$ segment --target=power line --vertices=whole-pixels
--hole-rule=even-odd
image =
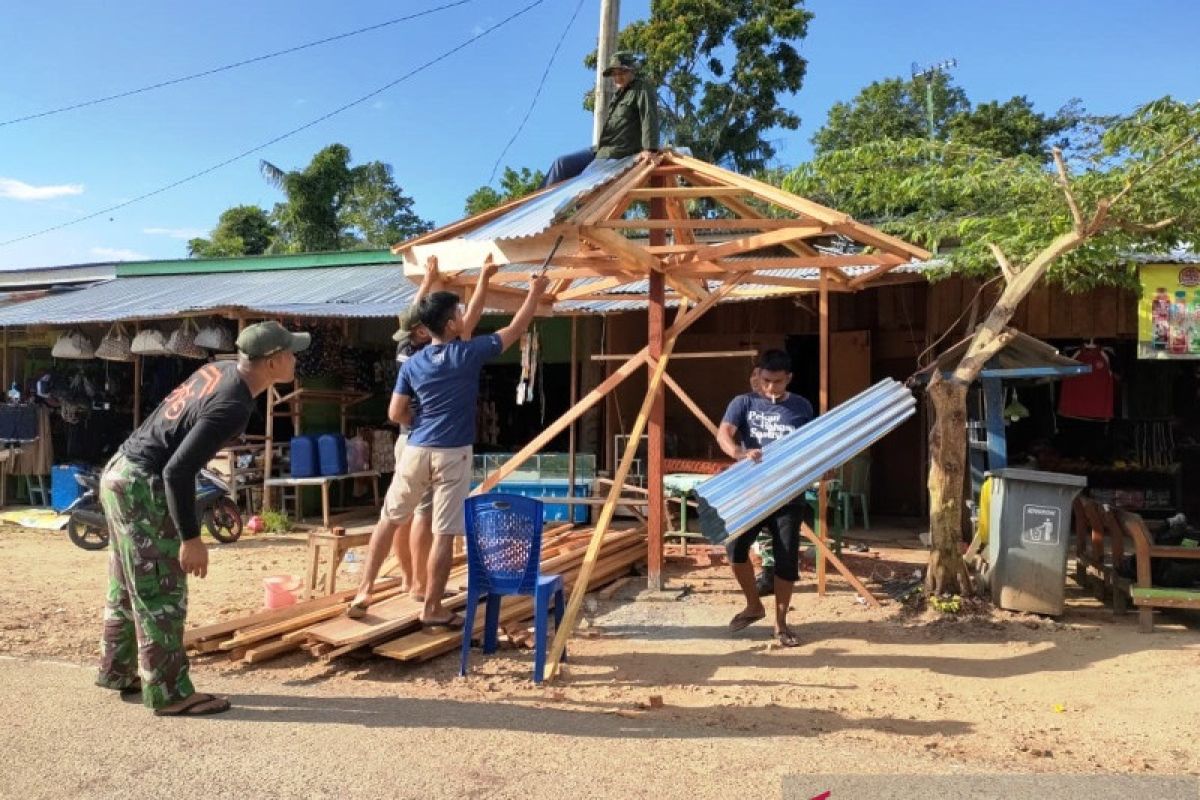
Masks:
[[[108,102],[231,70],[240,67],[256,63],[359,35],[432,14],[471,2],[473,0],[455,0],[437,7],[329,37],[217,67],[114,94],[72,104],[0,122],[2,127]]]
[[[534,0],[528,5],[443,53],[413,69],[396,79],[319,117],[232,157],[166,185],[123,202],[75,219],[28,234],[0,242],[0,248],[33,238],[83,222],[126,207],[165,192],[206,175],[306,130],[370,99],[388,90],[453,55],[545,2],[545,0]]]
[[[500,163],[527,123],[544,87],[550,71],[558,54],[584,3],[584,0],[579,1],[563,32],[555,46],[529,106],[522,120],[514,133],[502,150],[495,162],[488,180],[488,185],[494,180]]]

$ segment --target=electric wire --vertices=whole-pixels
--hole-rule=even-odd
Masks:
[[[527,123],[537,103],[556,58],[584,3],[584,0],[579,0],[574,11],[553,50],[544,70],[529,106],[517,128],[500,153],[495,162],[488,180],[489,186],[494,180],[502,159],[519,136]]]
[[[317,125],[386,91],[455,54],[545,2],[545,0],[534,0],[521,9],[460,43],[451,49],[427,61],[396,79],[321,116],[229,158],[166,185],[119,203],[80,217],[34,232],[0,242],[0,248],[30,239],[108,214],[173,189],[211,173]]]
[[[359,35],[432,14],[471,2],[473,0],[455,0],[437,7],[354,30],[232,63],[125,91],[11,119],[0,122],[2,127],[105,103],[212,75]]]

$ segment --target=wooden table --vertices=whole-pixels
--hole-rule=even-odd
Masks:
[[[296,487],[296,521],[300,522],[300,487],[313,486],[320,486],[322,503],[322,524],[326,530],[330,529],[330,510],[329,489],[331,482],[359,478],[371,478],[373,501],[376,508],[380,508],[379,490],[378,481],[380,473],[374,470],[368,470],[338,475],[320,476],[305,478],[279,477],[267,479],[264,484],[268,491],[274,488]]]
[[[336,574],[346,551],[351,548],[365,546],[369,543],[371,532],[347,534],[339,527],[336,532],[327,530],[310,532],[308,539],[307,565],[303,592],[303,600],[311,598],[318,586],[323,551],[328,550],[329,558],[324,583],[324,596],[332,595],[336,589]]]

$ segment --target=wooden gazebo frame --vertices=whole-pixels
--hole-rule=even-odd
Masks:
[[[506,308],[519,301],[534,270],[559,243],[545,275],[552,280],[543,312],[572,313],[589,301],[642,300],[648,304],[647,344],[482,483],[478,490],[487,492],[644,365],[650,370],[646,395],[601,513],[560,633],[551,651],[550,672],[553,676],[577,616],[603,534],[607,531],[643,430],[648,431],[648,580],[651,588],[662,588],[663,542],[664,375],[678,337],[722,299],[764,298],[810,292],[819,294],[820,412],[829,406],[829,295],[896,282],[890,273],[902,264],[931,257],[928,252],[817,203],[691,157],[666,150],[571,198],[562,183],[395,246],[394,252],[404,256],[409,275],[418,276],[426,256],[437,255],[443,273],[476,269],[488,253],[503,268],[492,280],[488,306]],[[807,530],[818,549],[818,587],[824,589],[827,559],[872,603],[878,602],[817,537]],[[850,240],[864,250],[851,254],[828,254],[814,246],[819,239]],[[723,212],[719,217],[691,217],[687,202],[703,200]],[[822,538],[827,528],[827,497],[823,481],[819,493]],[[447,284],[467,288],[475,283],[474,275],[451,275]],[[644,294],[620,289],[644,280],[649,288]],[[673,324],[666,326],[667,304],[679,306]],[[649,216],[628,213],[639,202],[648,204]],[[627,231],[649,231],[642,242],[622,234]],[[487,224],[497,237],[470,236]],[[815,275],[794,276],[795,270],[815,270]]]

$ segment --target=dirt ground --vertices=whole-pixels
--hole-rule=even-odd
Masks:
[[[727,568],[671,567],[668,594],[649,594],[631,581],[611,600],[590,602],[563,679],[541,689],[529,682],[530,656],[527,651],[505,650],[490,658],[475,653],[469,678],[457,678],[457,658],[446,657],[415,667],[379,659],[342,659],[326,667],[296,655],[252,668],[212,659],[193,662],[197,687],[231,693],[237,706],[216,738],[234,742],[245,759],[234,765],[199,737],[211,738],[211,722],[170,735],[200,740],[188,768],[199,775],[243,775],[232,796],[446,796],[547,796],[572,788],[577,797],[709,797],[737,792],[775,798],[785,775],[796,773],[1102,773],[1200,776],[1200,749],[1194,745],[1200,706],[1200,627],[1195,616],[1162,617],[1154,635],[1139,634],[1134,614],[1118,619],[1068,581],[1069,610],[1058,621],[991,610],[969,616],[910,613],[894,600],[878,611],[866,608],[835,575],[826,598],[817,598],[808,572],[793,602],[792,624],[804,645],[792,650],[777,649],[764,622],[732,637],[725,626],[740,604]],[[30,713],[23,735],[0,733],[0,746],[18,756],[18,780],[0,786],[0,796],[127,796],[113,775],[70,760],[46,773],[43,748],[81,747],[98,713],[115,713],[127,730],[153,733],[162,722],[89,686],[97,648],[107,552],[82,552],[62,534],[0,527],[0,560],[6,572],[0,595],[0,684],[0,703]],[[209,578],[192,582],[190,619],[196,625],[253,610],[262,603],[262,577],[303,572],[303,538],[258,536],[232,545],[212,545]],[[388,769],[349,779],[345,770],[284,770],[298,747],[370,749],[385,727],[389,749],[410,768],[400,783]],[[847,557],[857,574],[879,580],[910,575],[925,555],[915,538],[883,543],[874,535],[871,552]],[[279,736],[264,737],[263,721],[278,725]],[[663,697],[663,708],[647,708],[651,694]]]

